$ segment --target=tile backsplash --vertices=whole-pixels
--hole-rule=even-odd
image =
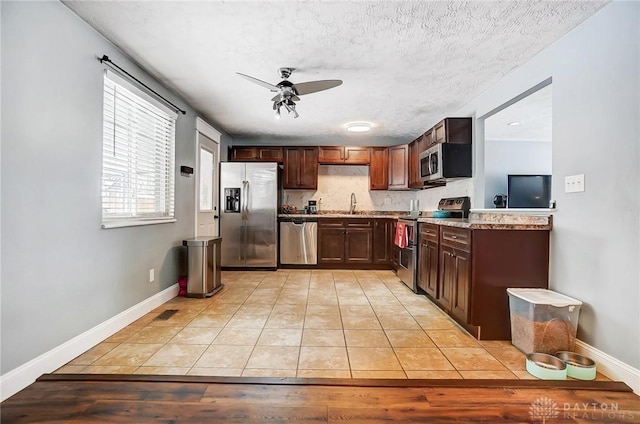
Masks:
[[[350,206],[351,192],[356,195],[356,211],[408,211],[411,199],[415,199],[416,193],[409,191],[369,191],[369,166],[341,165],[320,165],[318,173],[318,191],[300,190],[283,190],[282,204],[289,204],[301,208],[307,205],[308,200],[314,200],[318,201],[319,210],[348,211]]]
[[[301,190],[282,190],[282,204],[287,204],[295,206],[301,210],[308,204],[308,200],[314,200],[318,201],[319,210],[348,211],[350,206],[351,193],[355,193],[357,202],[356,211],[409,211],[412,198],[419,202],[419,210],[424,211],[437,210],[439,199],[451,197],[470,196],[473,200],[473,182],[472,178],[449,182],[446,186],[422,190],[408,191],[401,191],[369,190],[369,166],[342,165],[320,165],[318,173],[318,187],[317,191]],[[472,202],[472,209],[476,207]]]

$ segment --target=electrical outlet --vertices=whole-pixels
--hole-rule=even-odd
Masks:
[[[153,282],[155,279],[155,271],[154,269],[150,269],[149,272],[149,282]]]
[[[584,174],[577,174],[579,175],[565,176],[565,193],[584,192],[585,190],[584,178]]]

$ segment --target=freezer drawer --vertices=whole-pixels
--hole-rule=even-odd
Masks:
[[[280,264],[303,265],[317,265],[317,222],[297,222],[293,220],[280,223]]]

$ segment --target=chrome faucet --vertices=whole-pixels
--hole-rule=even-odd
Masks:
[[[356,198],[355,193],[352,192],[351,194],[350,205],[350,214],[354,214],[356,206]]]

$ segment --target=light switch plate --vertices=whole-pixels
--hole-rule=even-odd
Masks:
[[[585,191],[584,174],[577,174],[579,175],[565,176],[565,193],[583,192]]]

